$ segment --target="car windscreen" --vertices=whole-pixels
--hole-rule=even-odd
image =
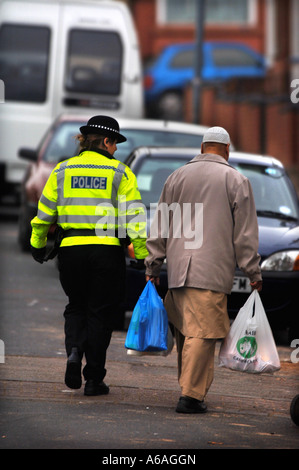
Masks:
[[[198,148],[200,154],[200,148],[203,136],[198,134],[193,134],[173,132],[145,130],[141,129],[131,129],[121,128],[122,134],[126,136],[127,141],[117,145],[117,150],[114,155],[115,158],[123,162],[135,148],[143,145],[148,146],[187,147]],[[47,162],[54,163],[59,161],[64,158],[66,159],[78,154],[78,141],[74,138],[80,133],[79,128],[87,123],[84,122],[64,122],[57,127],[43,155],[43,160]]]
[[[117,150],[114,157],[121,161],[125,161],[129,154],[136,148],[140,146],[154,146],[177,147],[198,148],[200,154],[200,149],[203,136],[199,134],[193,134],[174,131],[165,131],[137,129],[131,129],[121,128],[122,134],[126,136],[127,141],[118,145]]]
[[[273,166],[267,166],[244,163],[233,163],[229,163],[248,178],[251,184],[253,191],[257,213],[258,215],[269,217],[273,216],[284,219],[294,219],[298,220],[299,216],[297,200],[290,187],[290,183],[284,171],[280,168]]]
[[[159,200],[162,189],[167,178],[172,173],[178,168],[186,164],[188,160],[181,158],[175,158],[171,159],[162,157],[156,158],[142,158],[141,164],[134,168],[134,173],[136,174],[138,186],[142,199],[143,204],[148,208],[150,208],[152,204],[157,204]]]

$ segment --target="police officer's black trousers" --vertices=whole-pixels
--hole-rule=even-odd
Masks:
[[[106,373],[105,365],[107,349],[110,343],[115,317],[117,313],[119,303],[123,301],[125,286],[125,261],[123,248],[119,246],[103,245],[84,245],[60,248],[58,253],[60,280],[62,286],[69,300],[64,312],[65,322],[65,344],[68,357],[73,347],[77,347],[81,356],[85,353],[86,364],[83,370],[83,374],[86,380],[91,379],[101,383]]]

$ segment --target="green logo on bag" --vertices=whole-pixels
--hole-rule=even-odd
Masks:
[[[249,358],[253,357],[256,353],[257,349],[257,343],[255,337],[251,336],[245,336],[238,340],[237,345],[237,349],[240,355],[245,358]]]

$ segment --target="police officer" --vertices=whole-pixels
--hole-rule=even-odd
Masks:
[[[68,357],[64,381],[69,388],[78,389],[82,386],[81,366],[84,353],[86,362],[83,372],[85,382],[84,395],[99,395],[109,393],[109,387],[103,382],[106,372],[105,365],[107,349],[109,345],[119,304],[124,299],[125,279],[125,260],[123,242],[128,236],[133,245],[136,258],[141,266],[148,253],[146,247],[146,216],[137,185],[136,177],[128,167],[113,157],[119,143],[127,140],[120,132],[118,122],[109,116],[93,116],[86,125],[81,127],[79,139],[83,148],[79,155],[58,164],[52,172],[45,186],[38,204],[38,214],[32,221],[31,251],[35,260],[41,263],[45,260],[48,229],[54,222],[64,231],[58,254],[60,281],[69,301],[64,311],[65,325],[65,344]]]

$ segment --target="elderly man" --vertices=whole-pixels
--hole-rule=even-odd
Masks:
[[[176,408],[177,413],[205,413],[207,409],[204,399],[211,385],[214,375],[214,359],[216,340],[226,336],[230,326],[227,310],[227,296],[232,288],[236,263],[250,279],[252,288],[260,290],[262,286],[261,270],[259,265],[260,257],[258,253],[258,228],[255,205],[252,190],[248,179],[228,164],[230,137],[226,130],[220,127],[211,127],[204,135],[201,150],[202,154],[197,156],[187,164],[177,170],[167,179],[162,192],[147,244],[149,254],[146,260],[146,277],[158,284],[160,270],[163,260],[167,257],[168,279],[169,290],[164,301],[170,321],[175,327],[178,357],[178,377],[181,390],[181,396]],[[165,207],[171,209],[165,218]]]

